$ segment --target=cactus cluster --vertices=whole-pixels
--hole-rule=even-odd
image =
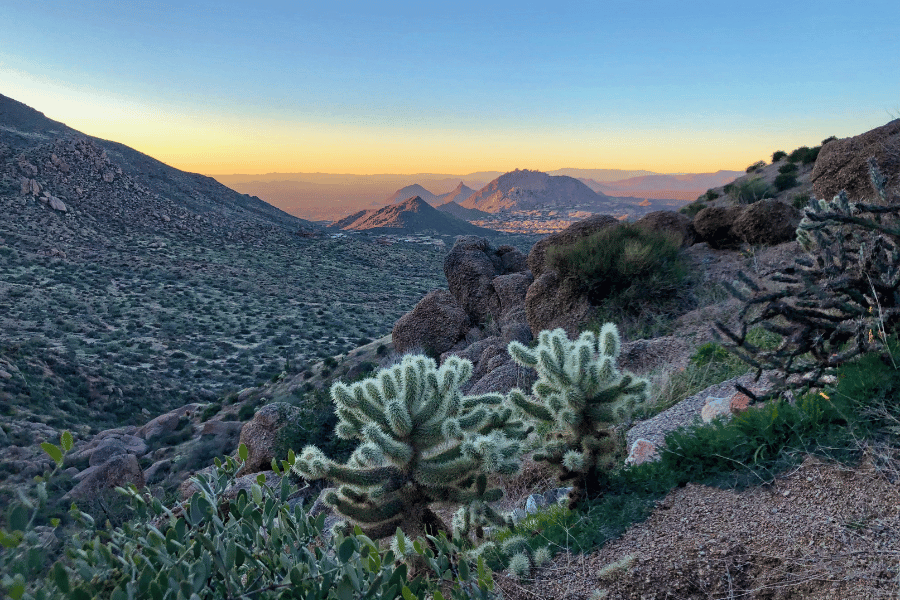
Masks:
[[[535,368],[539,379],[533,384],[531,399],[519,389],[512,389],[508,399],[530,419],[547,424],[551,437],[533,457],[537,460],[544,460],[559,467],[561,481],[571,481],[570,507],[574,509],[584,497],[598,496],[605,491],[608,472],[615,467],[622,455],[624,444],[615,426],[627,418],[635,406],[648,398],[649,382],[617,369],[617,359],[622,346],[615,324],[606,323],[598,335],[586,330],[573,342],[562,329],[541,332],[536,348],[531,349],[515,341],[510,343],[508,349],[512,358],[521,365]]]
[[[439,368],[431,358],[409,355],[399,364],[379,372],[376,376],[351,385],[337,383],[330,389],[339,421],[335,431],[339,437],[361,442],[347,462],[340,464],[328,458],[316,446],[307,446],[293,461],[292,469],[307,480],[328,479],[340,485],[324,499],[339,513],[361,527],[368,536],[377,539],[393,534],[399,526],[408,536],[432,535],[449,530],[429,506],[434,503],[467,504],[475,500],[494,501],[502,497],[502,489],[488,487],[486,473],[510,473],[517,471],[520,442],[529,432],[520,421],[512,421],[513,410],[504,404],[504,397],[498,393],[464,397],[459,390],[472,375],[471,362],[452,356]]]
[[[740,273],[743,286],[729,286],[731,293],[744,302],[738,331],[717,322],[716,327],[729,349],[758,371],[775,370],[783,379],[766,397],[758,398],[749,390],[740,389],[757,401],[773,396],[794,385],[821,387],[837,367],[861,354],[882,350],[888,335],[896,330],[900,312],[900,205],[886,193],[885,179],[873,158],[869,160],[870,176],[878,197],[875,203],[851,202],[843,190],[831,201],[812,199],[797,230],[797,240],[808,255],[795,259],[795,264],[771,276],[769,281],[756,281]],[[768,351],[747,341],[747,332],[758,325],[780,336],[783,341],[774,349]]]

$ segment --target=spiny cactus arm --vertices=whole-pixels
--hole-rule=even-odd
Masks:
[[[512,341],[507,345],[507,350],[513,360],[521,366],[532,368],[536,367],[538,363],[538,358],[536,354],[530,350],[523,344],[517,341]]]
[[[554,421],[554,417],[546,407],[541,404],[529,401],[523,392],[517,388],[513,388],[508,395],[509,401],[527,415],[537,420],[545,422],[550,422]]]
[[[553,384],[559,387],[571,385],[572,383],[571,379],[565,370],[563,361],[556,360],[555,349],[559,347],[557,343],[559,340],[555,337],[552,339],[554,343],[554,352],[547,348],[539,347],[539,360],[537,370],[540,376],[543,376]]]
[[[400,498],[394,498],[378,504],[368,503],[357,503],[333,492],[325,497],[326,502],[342,515],[360,523],[377,523],[403,515],[404,504]]]
[[[400,474],[397,468],[392,466],[368,468],[358,468],[341,465],[327,459],[323,462],[316,457],[307,457],[307,448],[296,460],[291,470],[307,480],[330,479],[338,483],[362,487],[373,487],[381,484],[386,480]]]
[[[472,431],[482,427],[489,417],[489,411],[484,407],[479,407],[459,417],[458,422],[461,429],[465,431]]]
[[[462,410],[469,410],[477,406],[497,406],[503,404],[504,397],[502,394],[494,393],[489,393],[473,396],[466,396],[462,398]]]
[[[396,400],[387,403],[385,410],[391,433],[398,438],[404,438],[410,435],[413,429],[413,420],[408,405]]]
[[[571,472],[586,472],[590,466],[584,453],[573,450],[569,450],[562,456],[562,465]]]
[[[414,474],[415,480],[425,486],[434,487],[449,486],[471,474],[478,466],[476,461],[466,456],[462,456],[456,459],[444,462],[438,462],[432,459],[421,460]]]
[[[405,465],[412,459],[414,451],[410,445],[391,436],[386,434],[374,424],[370,424],[364,427],[363,433],[366,439],[377,446],[383,453],[387,457],[392,460],[395,464],[401,466]]]
[[[446,415],[448,406],[446,404],[448,398],[456,390],[449,390],[445,392],[435,388],[431,388],[425,395],[424,400],[420,406],[411,411],[413,424],[416,429],[420,428],[427,423],[432,423],[436,421],[441,421]]]
[[[360,437],[363,424],[352,411],[345,407],[338,407],[336,411],[339,421],[336,427],[335,432],[338,437],[342,439],[348,440]]]

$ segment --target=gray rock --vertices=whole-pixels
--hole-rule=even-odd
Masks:
[[[535,514],[545,505],[543,496],[538,494],[530,494],[526,500],[525,507],[525,512],[530,515]]]
[[[128,454],[124,445],[121,441],[114,439],[105,439],[94,449],[90,456],[89,461],[89,466],[96,466],[101,465],[113,457]]]
[[[510,516],[514,524],[518,524],[519,523],[526,518],[527,514],[522,508],[515,508],[510,515]]]
[[[133,483],[139,488],[145,485],[144,475],[135,456],[131,454],[123,454],[109,459],[101,465],[94,466],[89,468],[90,473],[85,476],[63,498],[90,498],[103,490]]]
[[[467,316],[453,294],[446,290],[434,290],[419,301],[413,310],[405,314],[396,322],[392,331],[392,340],[397,351],[403,353],[413,350],[417,350],[440,354],[452,348],[464,335],[469,323]]]

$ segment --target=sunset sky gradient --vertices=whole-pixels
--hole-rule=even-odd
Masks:
[[[599,1],[582,3],[480,2],[205,2],[157,1],[148,2],[3,0],[0,4],[0,92],[88,134],[124,143],[179,168],[208,174],[289,172],[372,173],[465,173],[482,170],[582,168],[648,169],[659,172],[701,172],[742,168],[777,151],[818,144],[824,137],[856,135],[900,116],[900,1],[867,2],[864,9],[845,1],[715,2]]]

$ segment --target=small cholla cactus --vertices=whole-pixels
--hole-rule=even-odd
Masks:
[[[604,491],[606,475],[617,463],[624,450],[624,442],[613,427],[627,418],[636,404],[647,400],[650,383],[631,374],[618,371],[616,362],[620,349],[620,339],[615,325],[607,322],[598,335],[584,331],[576,341],[570,341],[562,329],[540,332],[538,346],[532,350],[515,341],[509,344],[509,353],[518,364],[537,369],[538,379],[532,389],[532,400],[520,390],[512,389],[508,400],[533,421],[551,424],[554,434],[533,457],[537,460],[545,460],[559,467],[561,481],[572,481],[573,488],[570,494],[570,508],[574,508],[583,498],[600,495]]]
[[[346,464],[335,463],[314,446],[307,446],[293,461],[292,469],[307,480],[330,479],[341,486],[324,500],[374,539],[388,537],[399,527],[412,538],[448,529],[428,505],[434,503],[466,504],[475,500],[492,501],[502,498],[502,489],[488,488],[486,473],[495,472],[507,474],[517,471],[521,440],[531,431],[511,419],[513,410],[503,404],[503,395],[461,396],[460,387],[472,376],[471,362],[452,356],[439,369],[432,359],[422,356],[406,356],[399,365],[380,371],[376,376],[351,385],[336,383],[330,389],[338,418],[336,434],[343,439],[357,439],[361,442]]]
[[[486,502],[479,500],[474,500],[466,506],[461,507],[454,515],[452,525],[454,538],[468,538],[471,532],[475,534],[475,538],[481,540],[484,536],[483,528],[487,526],[510,527],[514,525],[511,517],[502,515],[491,508]]]
[[[516,577],[521,580],[527,577],[530,573],[532,568],[542,565],[550,561],[551,555],[548,547],[541,547],[533,551],[527,541],[523,536],[516,535],[506,539],[501,546],[503,553],[510,557],[507,567],[508,574]]]

